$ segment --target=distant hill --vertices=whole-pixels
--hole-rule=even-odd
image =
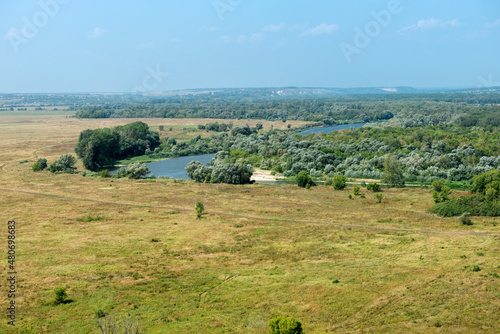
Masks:
[[[164,96],[181,96],[210,95],[224,97],[267,98],[274,97],[313,97],[349,95],[378,94],[419,93],[419,90],[412,87],[374,87],[352,88],[324,88],[320,87],[316,88],[306,87],[274,87],[269,88],[262,88],[208,89],[195,89],[148,93],[144,95],[157,97]]]

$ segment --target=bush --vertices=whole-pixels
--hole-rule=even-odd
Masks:
[[[301,322],[293,318],[278,317],[269,321],[270,334],[302,334],[303,332]]]
[[[358,184],[354,184],[353,187],[353,193],[356,197],[357,196],[360,194],[360,186]]]
[[[383,198],[383,195],[382,194],[378,194],[376,195],[377,203],[381,203]]]
[[[72,173],[76,168],[74,166],[76,162],[76,158],[74,157],[70,154],[65,154],[67,155],[61,155],[59,159],[52,163],[49,167],[49,171],[53,173],[61,173],[59,172],[68,173]]]
[[[109,177],[109,170],[105,169],[106,170],[101,171],[100,176],[101,178],[105,178]]]
[[[204,209],[205,209],[203,203],[199,202],[196,202],[195,208],[195,212],[198,219],[200,219],[202,216]]]
[[[55,304],[67,303],[67,295],[66,288],[59,287],[61,288],[57,288],[53,291],[55,291]]]
[[[335,175],[333,178],[333,186],[335,190],[341,190],[345,188],[346,186],[346,177],[343,175]]]
[[[296,177],[297,183],[299,187],[305,187],[310,186],[308,187],[315,185],[311,178],[311,176],[306,171],[302,171],[298,173]]]
[[[472,222],[470,218],[469,217],[468,213],[463,213],[460,217],[459,219],[462,224],[465,225],[472,225]]]
[[[332,186],[333,184],[333,179],[328,178],[325,182],[325,186]]]
[[[151,172],[145,163],[141,164],[142,163],[133,163],[128,166],[120,168],[116,174],[119,177],[127,177],[130,179],[138,179],[144,177]]]
[[[429,211],[443,217],[448,217],[459,216],[465,213],[467,213],[472,216],[488,216],[492,217],[496,216],[500,216],[500,206],[498,202],[486,201],[484,196],[480,195],[473,196],[464,196],[435,204]]]
[[[472,270],[473,272],[477,272],[481,271],[481,270],[478,264],[474,264]]]
[[[34,172],[42,171],[43,170],[42,165],[40,162],[35,162],[32,166],[33,173]]]
[[[432,186],[435,192],[440,193],[444,185],[444,181],[442,180],[436,180],[432,182]]]
[[[367,190],[370,190],[374,192],[380,192],[381,190],[381,185],[376,182],[372,182],[367,185]]]
[[[433,199],[434,199],[435,203],[439,203],[444,202],[449,200],[449,196],[451,193],[451,189],[447,186],[443,186],[445,187],[442,187],[440,192],[434,191],[432,195]]]

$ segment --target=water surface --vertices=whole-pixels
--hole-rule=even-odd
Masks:
[[[318,133],[322,132],[325,133],[329,133],[337,130],[341,130],[353,128],[359,128],[365,125],[365,123],[357,123],[353,124],[346,124],[333,126],[325,127],[320,127],[306,130],[298,133],[300,135],[307,135],[313,133]]]

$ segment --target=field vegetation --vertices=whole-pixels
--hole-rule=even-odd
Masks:
[[[361,332],[422,333],[497,333],[500,329],[500,229],[498,218],[490,217],[441,218],[428,212],[434,204],[431,189],[383,188],[376,192],[360,186],[357,197],[341,176],[333,179],[337,187],[250,184],[245,185],[211,184],[177,180],[86,177],[79,174],[53,174],[46,170],[34,172],[31,165],[45,157],[49,166],[62,155],[73,154],[80,131],[128,124],[138,119],[77,119],[60,116],[16,117],[8,116],[0,118],[0,199],[2,220],[15,219],[17,223],[19,292],[16,301],[18,308],[18,334],[29,328],[45,333],[100,333],[99,325],[110,319],[130,319],[147,333],[268,333],[271,319],[297,319],[304,333],[356,333]],[[173,131],[189,140],[206,131],[197,128],[214,120],[140,119],[164,138]],[[272,127],[286,129],[289,122],[248,121],[233,119],[235,127],[262,123],[265,131]],[[454,189],[449,200],[471,194]],[[0,333],[9,331],[5,321],[0,323]],[[1,298],[0,307],[6,310],[6,298]],[[84,170],[80,159],[76,164],[77,170]],[[6,282],[6,271],[2,271],[1,281]],[[461,161],[476,161],[467,155]],[[337,136],[351,136],[350,130]],[[242,140],[251,136],[234,136]]]

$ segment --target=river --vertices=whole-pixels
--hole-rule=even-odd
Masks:
[[[318,133],[322,132],[325,133],[329,133],[333,131],[348,129],[353,128],[359,128],[365,125],[365,123],[357,123],[353,124],[346,124],[333,126],[325,127],[320,127],[306,130],[298,133],[300,135],[307,135],[313,133]]]

